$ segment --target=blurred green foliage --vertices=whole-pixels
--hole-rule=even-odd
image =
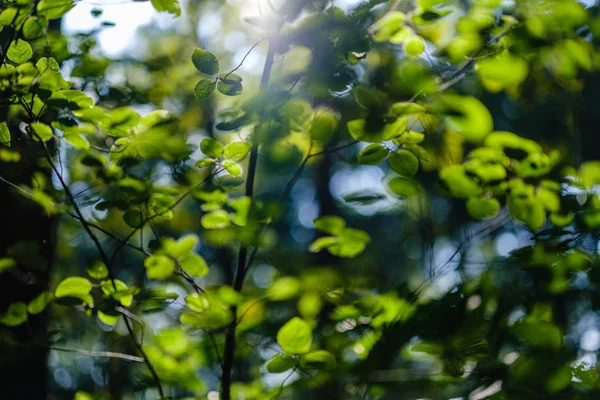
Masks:
[[[56,233],[41,242],[53,252],[4,226],[7,237],[0,260],[0,282],[10,278],[33,290],[26,295],[2,293],[0,341],[9,348],[43,348],[48,385],[25,373],[23,377],[55,399],[392,399],[596,399],[600,393],[600,343],[599,294],[600,164],[598,150],[600,10],[596,2],[569,0],[375,0],[350,3],[300,0],[236,2],[152,0],[154,11],[173,17],[169,25],[140,28],[134,42],[145,50],[112,58],[103,55],[97,37],[114,24],[106,21],[87,33],[63,34],[54,25],[76,5],[69,0],[3,1],[0,14],[0,179],[8,190],[9,207],[34,204],[39,213],[30,217],[53,224]],[[211,37],[200,32],[210,19],[219,26]],[[265,61],[263,67],[248,67],[253,56]],[[246,46],[231,45],[236,36],[243,36]],[[102,9],[92,9],[93,18],[102,18]],[[8,371],[14,353],[0,367]],[[242,17],[249,6],[256,15]]]

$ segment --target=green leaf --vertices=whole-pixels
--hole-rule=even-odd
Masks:
[[[9,60],[14,62],[20,64],[27,62],[33,55],[33,51],[29,43],[21,39],[17,39],[13,41],[8,49],[6,54]]]
[[[325,237],[319,238],[312,243],[309,247],[308,251],[315,253],[334,245],[338,243],[339,241],[338,237],[334,237],[328,236],[330,237]]]
[[[310,134],[312,138],[321,142],[326,142],[331,136],[335,131],[338,121],[336,115],[330,110],[326,109],[324,110],[317,110],[316,114],[311,125]]]
[[[323,307],[323,301],[320,294],[313,292],[308,292],[301,296],[301,298],[299,299],[297,307],[300,314],[303,318],[310,319],[314,319],[318,316],[321,311]]]
[[[216,210],[205,214],[201,219],[201,223],[204,228],[209,229],[218,229],[225,228],[230,226],[230,219],[229,215],[226,211],[222,210]]]
[[[418,57],[424,52],[425,48],[425,42],[421,37],[417,36],[410,36],[404,43],[404,49],[407,54],[412,57]]]
[[[154,339],[158,346],[167,353],[177,357],[182,356],[187,352],[190,342],[189,336],[179,327],[174,327],[161,330],[160,332]]]
[[[406,115],[417,115],[425,112],[426,111],[425,107],[419,104],[412,102],[400,102],[392,104],[389,110],[390,114],[395,115],[393,116],[400,117]]]
[[[236,211],[234,215],[231,216],[231,220],[238,226],[244,226],[247,224],[251,203],[251,198],[247,196],[240,197],[229,200],[229,205]]]
[[[166,12],[172,14],[176,16],[180,16],[181,12],[179,2],[178,0],[151,0],[152,4],[156,11],[162,12]]]
[[[122,137],[127,136],[132,128],[137,125],[141,117],[137,112],[127,107],[114,109],[107,113],[101,125],[102,129],[108,134],[112,136]],[[124,150],[120,149],[117,151],[121,152]]]
[[[65,14],[72,8],[75,6],[75,2],[72,0],[41,0],[38,4],[37,8],[38,16],[43,17],[49,20],[61,18]]]
[[[247,155],[250,150],[250,146],[243,142],[235,142],[227,144],[225,147],[223,154],[225,158],[235,161],[240,161]]]
[[[375,25],[376,30],[372,38],[377,42],[384,42],[391,38],[399,29],[403,26],[406,19],[406,15],[402,12],[398,11],[392,11],[385,14]]]
[[[464,167],[459,165],[452,165],[443,169],[440,173],[440,177],[447,187],[453,196],[461,198],[468,198],[477,196],[481,194],[482,189],[470,176],[466,174]]]
[[[192,53],[192,61],[197,70],[207,75],[216,75],[220,70],[219,62],[213,54],[205,50],[199,48],[195,48]]]
[[[401,175],[409,177],[413,177],[417,173],[419,166],[419,162],[416,156],[411,152],[407,150],[397,150],[399,151],[390,154],[388,160],[390,167],[396,172]]]
[[[395,177],[388,182],[388,186],[391,191],[395,194],[401,197],[406,197],[406,198],[414,196],[419,193],[419,188],[418,184],[411,179],[403,177]]]
[[[62,75],[58,72],[48,70],[41,73],[38,79],[38,87],[45,90],[50,91],[55,91],[69,88],[72,84],[64,79]]]
[[[87,273],[91,278],[99,280],[108,277],[109,273],[108,269],[104,262],[97,260],[92,261],[86,268]]]
[[[212,94],[216,87],[216,83],[213,81],[209,79],[202,79],[195,85],[194,89],[194,93],[197,98],[204,98]]]
[[[27,319],[27,307],[25,303],[21,302],[17,302],[10,304],[7,310],[4,314],[0,315],[0,323],[5,324],[3,325],[14,327],[23,324]]]
[[[389,150],[379,144],[376,143],[369,145],[365,148],[359,153],[358,158],[359,163],[364,164],[369,164],[374,165],[378,164],[385,159],[388,154]]]
[[[129,209],[123,214],[123,219],[128,226],[132,228],[138,229],[142,227],[145,223],[144,214],[138,209]]]
[[[200,277],[205,276],[208,272],[208,266],[205,260],[200,256],[196,254],[189,254],[182,257],[178,260],[180,266],[184,270],[189,274],[194,277]]]
[[[103,310],[98,310],[97,316],[100,321],[104,324],[110,326],[114,325],[118,322],[120,318],[120,314],[116,313],[114,314],[101,311]]]
[[[47,306],[51,298],[51,293],[46,291],[41,293],[28,303],[27,308],[27,312],[34,315],[42,312]]]
[[[200,146],[201,151],[205,154],[209,156],[217,158],[223,155],[224,149],[223,145],[215,139],[211,138],[206,138],[201,141]]]
[[[430,162],[431,160],[429,154],[426,149],[416,144],[405,144],[403,148],[413,153],[419,159],[426,162]]]
[[[162,255],[153,255],[145,259],[144,264],[148,278],[150,279],[161,280],[169,278],[172,275],[176,268],[176,264],[174,260],[166,256]]]
[[[41,140],[40,139],[44,142],[46,142],[53,138],[53,132],[51,127],[42,123],[34,122],[30,124],[30,125],[34,132],[36,136],[33,137],[37,140]]]
[[[317,350],[303,355],[300,360],[300,364],[301,368],[306,369],[316,369],[327,370],[334,369],[337,364],[335,357],[329,352],[324,350]]]
[[[574,219],[574,213],[570,212],[565,214],[559,213],[551,213],[549,217],[550,222],[554,225],[560,227],[564,227],[572,223]]]
[[[195,165],[198,168],[204,168],[208,166],[212,165],[217,161],[213,158],[205,158],[196,162]]]
[[[406,146],[411,145],[417,145],[423,142],[425,138],[424,133],[415,131],[406,131],[399,136],[393,139],[395,144],[401,144]]]
[[[36,68],[42,73],[48,71],[59,72],[60,68],[56,60],[52,57],[46,58],[48,57],[41,57],[36,63]]]
[[[7,271],[12,268],[17,264],[15,259],[8,257],[2,257],[4,258],[0,258],[0,274],[1,274]]]
[[[301,282],[297,278],[291,277],[282,277],[273,282],[267,290],[266,294],[271,301],[282,301],[289,300],[297,296],[301,288]]]
[[[89,143],[85,137],[79,133],[73,130],[68,130],[70,131],[65,131],[64,135],[64,139],[74,147],[81,150],[87,150],[91,147]]]
[[[88,279],[80,277],[70,277],[60,282],[55,291],[55,297],[58,298],[69,297],[78,299],[82,301],[87,304],[93,304],[93,299],[90,294],[93,286],[91,282]]]
[[[367,121],[364,119],[355,119],[347,123],[347,127],[348,131],[352,138],[362,141],[371,142],[378,142],[382,140],[381,132],[369,132],[367,129]]]
[[[244,297],[238,292],[228,285],[221,285],[218,290],[218,294],[219,300],[223,303],[228,306],[232,306],[242,304],[240,303],[244,301]]]
[[[86,95],[84,92],[75,90],[61,90],[53,92],[51,96],[46,100],[47,104],[57,107],[61,108],[66,107],[72,110],[87,109],[92,107],[94,103],[93,99]]]
[[[203,294],[194,293],[185,297],[185,302],[188,308],[193,311],[198,312],[202,312],[209,307],[209,302],[207,296]]]
[[[497,55],[489,57],[485,57],[478,61],[476,65],[476,71],[481,78],[483,86],[490,92],[494,92],[520,85],[526,79],[529,72],[529,66],[526,60],[522,57],[512,54],[506,50]]]
[[[352,258],[363,252],[366,246],[370,241],[370,236],[365,232],[357,229],[349,228],[345,228],[337,238],[337,242],[329,246],[328,247],[328,251],[335,256],[347,258]]]
[[[359,85],[354,88],[353,93],[355,99],[358,104],[363,108],[367,110],[376,110],[382,107],[382,101],[381,96],[377,90],[368,88],[364,86]]]
[[[199,314],[192,312],[184,312],[180,317],[180,322],[184,324],[203,329],[219,329],[229,324],[233,318],[231,313],[228,308],[222,307],[221,305],[211,306],[201,314]]]
[[[468,141],[478,143],[482,141],[493,130],[493,121],[492,116],[487,108],[476,97],[453,95],[444,95],[443,102],[446,108],[446,112],[445,125],[452,131],[463,136]]]
[[[277,341],[280,347],[288,354],[303,354],[309,352],[312,342],[312,329],[307,322],[297,317],[294,317],[283,326],[277,333]]]
[[[420,352],[432,355],[440,355],[442,354],[444,350],[443,346],[440,345],[436,343],[426,342],[421,342],[423,343],[418,343],[413,346],[412,346],[410,350],[414,352]]]
[[[323,232],[328,233],[332,235],[336,235],[341,234],[346,225],[345,221],[341,217],[335,216],[323,216],[314,220],[314,224],[317,229]]]
[[[242,173],[242,169],[238,164],[231,160],[224,160],[222,163],[223,167],[228,171],[230,175],[234,177],[239,175]]]
[[[7,122],[1,122],[0,125],[0,143],[1,143],[6,146],[10,147],[11,141],[11,137],[10,132],[6,123]]]
[[[98,124],[102,122],[106,116],[105,111],[99,107],[95,106],[94,107],[83,109],[78,110],[74,110],[73,113],[78,119],[96,124]]]
[[[493,217],[498,214],[501,206],[499,202],[496,198],[485,198],[473,197],[468,199],[466,205],[468,213],[474,218],[480,220],[487,218]]]
[[[176,241],[170,238],[166,238],[162,240],[162,246],[165,252],[172,257],[176,258],[185,256],[190,254],[194,249],[199,242],[198,236],[194,234],[189,234],[181,237]]]
[[[533,347],[549,349],[559,349],[563,343],[562,333],[559,327],[549,322],[543,321],[522,321],[515,324],[513,328],[515,335],[525,342],[527,344]]]
[[[485,145],[492,148],[504,151],[507,148],[521,150],[529,154],[542,153],[542,147],[535,141],[521,137],[513,133],[504,131],[496,131],[489,134],[485,140]]]
[[[221,93],[228,96],[235,96],[241,94],[243,90],[242,82],[242,78],[238,75],[234,74],[222,74],[217,84],[217,90]]]
[[[43,35],[44,31],[49,26],[47,21],[34,16],[30,16],[23,24],[23,37],[28,40],[33,40],[39,38]]]
[[[9,7],[6,6],[0,14],[0,25],[5,26],[10,26],[17,15],[19,9],[15,8]],[[2,30],[1,28],[0,31]]]
[[[115,279],[116,280],[105,280],[100,283],[101,289],[106,296],[109,296],[116,300],[120,302],[123,306],[128,307],[132,304],[133,300],[133,296],[132,291],[125,283],[119,280]]]
[[[266,364],[266,368],[269,373],[281,373],[286,371],[292,368],[296,365],[297,361],[294,357],[284,354],[277,354]]]

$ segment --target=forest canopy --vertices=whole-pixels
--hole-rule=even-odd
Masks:
[[[0,380],[5,398],[94,400],[117,399],[253,400],[280,399],[456,400],[597,399],[600,394],[600,156],[597,129],[600,124],[600,6],[596,0],[165,0],[140,1],[2,0],[0,15],[0,217]]]

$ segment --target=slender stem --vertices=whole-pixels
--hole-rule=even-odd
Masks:
[[[150,252],[146,250],[141,247],[135,245],[120,238],[111,232],[105,229],[100,226],[90,222],[86,222],[90,227],[95,229],[103,233],[115,241],[138,251],[146,255],[147,256],[151,254]],[[78,216],[72,213],[68,212],[68,214],[76,220],[81,220]]]
[[[231,400],[231,376],[235,352],[235,341],[237,322],[237,306],[231,307],[232,321],[228,326],[223,357],[223,369],[221,383],[221,400]],[[245,191],[245,195],[249,197],[253,197],[254,185],[258,155],[258,142],[254,140],[251,148],[248,169]],[[238,265],[234,280],[233,287],[238,292],[242,290],[246,269],[246,261],[248,250],[247,246],[241,245],[238,255]],[[274,51],[272,41],[270,41],[261,80],[260,90],[263,91],[267,88],[271,73],[274,59]]]
[[[252,46],[244,56],[239,64],[233,69],[225,75],[222,79],[225,80],[233,73],[239,69],[242,66],[246,59],[249,55],[254,49],[256,47],[261,43],[262,43],[263,39],[261,39]]]

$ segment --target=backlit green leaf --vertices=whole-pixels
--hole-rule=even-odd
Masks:
[[[208,273],[208,266],[205,260],[200,256],[196,254],[189,254],[179,258],[178,262],[182,269],[186,271],[190,275],[194,277],[202,277]]]
[[[86,267],[87,274],[94,279],[103,279],[107,277],[109,273],[107,266],[102,261],[96,260],[92,262]]]
[[[401,197],[406,198],[414,196],[419,193],[419,187],[417,183],[410,179],[402,177],[395,177],[388,182],[388,186],[391,191],[395,194]]]
[[[222,210],[217,210],[208,213],[204,215],[201,219],[201,223],[204,228],[209,229],[216,229],[225,228],[230,226],[230,219],[229,215],[226,211]]]
[[[34,315],[42,312],[47,306],[51,298],[51,292],[43,292],[37,296],[27,304],[27,312]]]
[[[217,75],[220,69],[219,63],[215,56],[211,53],[205,50],[199,48],[195,48],[192,53],[192,61],[197,70],[207,75]]]
[[[175,260],[163,255],[153,255],[145,259],[144,264],[148,278],[150,279],[161,280],[169,278],[174,272],[176,268]]]
[[[200,98],[204,98],[212,94],[216,87],[216,83],[213,81],[209,79],[203,79],[198,82],[194,88],[194,93],[196,97]]]
[[[316,350],[303,355],[300,360],[300,364],[301,368],[306,369],[318,369],[327,370],[334,369],[337,364],[335,357],[329,352],[325,350]]]
[[[273,373],[281,373],[286,371],[292,368],[296,365],[297,361],[294,357],[284,354],[277,354],[266,364],[266,368],[268,372]]]
[[[11,137],[10,132],[6,123],[7,122],[1,122],[0,125],[0,143],[1,143],[6,146],[10,147],[11,141]]]
[[[243,88],[242,83],[242,79],[239,75],[233,74],[224,74],[219,78],[217,85],[217,90],[221,93],[228,96],[236,96],[242,93]]]
[[[53,132],[51,127],[42,123],[34,122],[30,124],[30,125],[34,133],[34,137],[36,140],[40,140],[44,142],[46,142],[53,138]]]
[[[25,303],[21,302],[18,302],[10,304],[7,310],[4,314],[0,315],[0,323],[12,327],[17,326],[23,324],[27,319],[27,307]]]
[[[376,143],[369,145],[365,148],[359,153],[358,158],[359,163],[364,164],[370,164],[374,165],[378,164],[385,159],[388,154],[389,150],[379,144]]]
[[[235,161],[240,161],[247,155],[250,149],[249,145],[243,142],[234,142],[226,145],[224,149],[223,156],[228,159]]]
[[[151,0],[152,5],[157,11],[162,12],[167,12],[176,16],[179,16],[181,12],[179,2],[179,0]]]
[[[88,279],[80,277],[69,277],[60,282],[55,291],[55,298],[70,297],[75,298],[80,300],[88,304],[92,304],[93,300],[90,294],[92,287],[92,283]]]
[[[473,197],[468,199],[466,206],[469,213],[472,217],[479,220],[491,217],[497,215],[499,211],[501,206],[497,199],[493,198],[485,198]]]
[[[346,225],[344,220],[340,217],[336,216],[323,216],[314,220],[315,228],[323,232],[328,233],[332,235],[336,235],[340,234]]]
[[[419,162],[416,156],[411,152],[407,150],[399,150],[396,152],[390,153],[388,160],[390,167],[396,172],[401,175],[409,177],[413,177],[418,170],[419,166]]]
[[[297,317],[294,317],[283,326],[277,333],[277,342],[284,351],[289,354],[303,354],[309,352],[312,342],[312,329],[307,322]]]
[[[25,63],[27,61],[33,56],[33,51],[29,43],[21,39],[17,39],[13,41],[8,49],[6,54],[9,60],[19,64]]]
[[[204,138],[200,144],[200,148],[203,153],[212,157],[219,157],[223,155],[224,149],[223,145],[215,139],[209,138]]]

